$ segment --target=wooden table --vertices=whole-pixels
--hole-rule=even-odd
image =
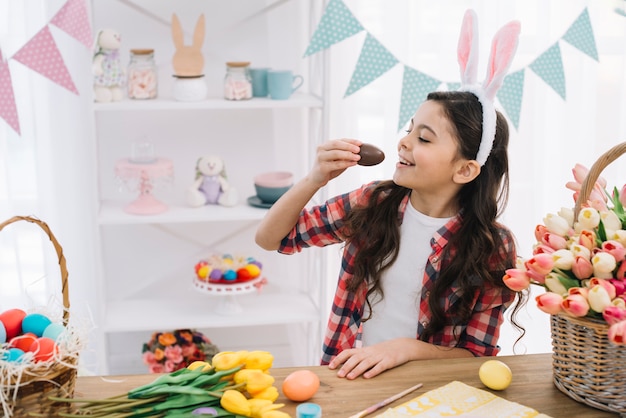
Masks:
[[[419,383],[423,383],[423,387],[376,412],[381,413],[387,408],[399,405],[419,395],[456,380],[477,388],[487,390],[478,377],[478,370],[485,358],[459,359],[414,361],[386,372],[372,379],[357,379],[351,381],[336,377],[336,373],[323,366],[291,368],[273,368],[270,372],[276,379],[276,384],[281,395],[277,401],[286,405],[282,410],[295,417],[295,409],[298,404],[283,397],[280,389],[283,379],[294,370],[305,368],[313,371],[320,377],[321,385],[316,395],[308,402],[315,402],[322,407],[323,418],[345,418],[369,406]],[[566,417],[587,418],[615,417],[616,415],[589,407],[573,400],[558,390],[552,382],[551,354],[532,354],[534,355],[504,356],[497,357],[511,367],[513,374],[513,381],[506,390],[492,392],[503,398],[535,409],[554,418]],[[154,380],[155,375],[140,375],[96,377],[79,377],[76,386],[75,397],[95,398],[99,399],[123,393],[130,389]]]

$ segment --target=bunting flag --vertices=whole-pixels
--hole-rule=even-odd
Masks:
[[[17,52],[13,55],[12,59],[16,60],[54,82],[74,93],[78,95],[78,91],[73,82],[59,50],[51,34],[48,26],[46,25],[29,41]]]
[[[344,97],[348,96],[376,79],[396,65],[399,61],[378,41],[372,35],[368,33],[363,46],[355,69],[352,75],[352,79]]]
[[[93,40],[88,12],[85,0],[68,0],[66,4],[57,12],[50,22],[52,24],[64,31],[90,49],[92,48]]]
[[[506,76],[503,81],[503,83],[496,95],[500,103],[511,121],[517,130],[519,127],[519,117],[521,108],[523,93],[525,70],[522,69]]]
[[[21,134],[20,129],[18,115],[15,103],[15,99],[11,79],[11,77],[8,65],[8,61],[4,61],[0,51],[0,118],[4,119],[18,134]]]
[[[353,15],[341,0],[330,0],[314,33],[310,44],[305,53],[305,57],[325,49],[339,42],[364,30],[361,24]]]
[[[555,42],[555,44],[538,57],[538,58],[528,66],[564,99],[566,98],[564,71],[562,61],[559,44]]]
[[[446,85],[449,90],[457,90],[460,86],[459,82],[443,82],[430,77],[421,72],[402,63],[392,54],[365,29],[341,0],[330,0],[314,33],[310,43],[305,53],[305,57],[329,47],[361,31],[365,31],[367,35],[344,97],[348,96],[369,84],[399,63],[404,67],[398,125],[398,131],[405,125],[424,99],[428,89],[433,90],[442,85]],[[566,98],[565,75],[560,47],[558,41],[537,57],[528,67],[534,72],[550,87],[564,99]],[[525,67],[506,77],[500,90],[496,96],[516,130],[519,126],[525,77]],[[560,39],[568,43],[595,60],[599,62],[591,21],[586,7]]]
[[[400,113],[397,130],[400,130],[413,116],[421,103],[426,99],[427,94],[435,90],[442,82],[410,67],[404,66]]]

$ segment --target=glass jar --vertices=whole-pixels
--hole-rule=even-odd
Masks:
[[[226,73],[224,83],[224,97],[228,100],[246,100],[252,98],[252,83],[249,71],[250,62],[226,62]]]
[[[157,71],[157,67],[154,60],[154,49],[130,49],[130,60],[127,73],[127,88],[128,98],[133,99],[153,99],[157,97],[158,80]]]

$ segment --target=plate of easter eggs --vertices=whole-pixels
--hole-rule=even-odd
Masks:
[[[267,281],[262,274],[262,263],[257,260],[253,257],[233,256],[229,254],[224,254],[220,255],[213,255],[197,262],[194,268],[195,274],[193,281],[194,288],[199,291],[207,294],[216,295],[229,295],[251,293],[259,290]]]

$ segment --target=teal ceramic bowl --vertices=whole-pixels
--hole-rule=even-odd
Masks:
[[[293,184],[293,174],[289,172],[268,172],[257,175],[254,179],[254,184],[257,195],[258,198],[265,203],[275,203],[286,191],[290,189]]]

